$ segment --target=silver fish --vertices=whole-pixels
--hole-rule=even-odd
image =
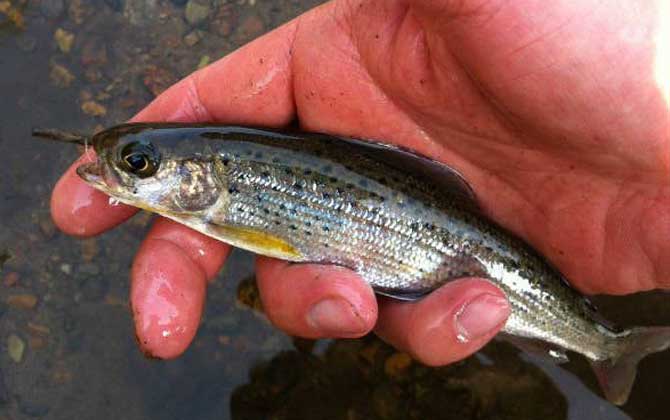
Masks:
[[[648,354],[664,350],[670,345],[670,327],[616,328],[603,320],[586,298],[571,288],[561,273],[523,241],[486,218],[477,205],[475,195],[460,175],[449,167],[404,149],[382,144],[309,133],[295,133],[233,126],[168,124],[125,124],[100,132],[90,140],[98,156],[97,161],[80,166],[76,171],[86,182],[119,201],[163,215],[214,238],[257,253],[290,261],[335,264],[353,269],[380,294],[410,301],[421,297],[450,280],[462,277],[480,277],[490,280],[504,291],[513,309],[502,333],[522,348],[543,353],[560,362],[567,360],[566,350],[582,354],[590,361],[606,397],[615,404],[625,404],[634,382],[637,363]],[[85,138],[55,131],[41,131],[35,135],[82,144]]]

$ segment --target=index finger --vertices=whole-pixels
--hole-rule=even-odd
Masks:
[[[157,97],[152,103],[134,117],[132,121],[157,122],[166,121],[189,122],[224,121],[228,123],[273,126],[285,125],[291,121],[295,112],[290,66],[292,44],[296,25],[293,21],[273,31],[207,67],[188,76]],[[55,186],[51,202],[51,212],[56,225],[64,232],[79,236],[93,236],[114,227],[132,216],[138,209],[123,205],[110,205],[108,197],[85,184],[75,173],[75,169],[81,162],[82,157],[68,169]]]

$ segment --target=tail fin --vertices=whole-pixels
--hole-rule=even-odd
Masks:
[[[619,350],[617,356],[601,361],[596,361],[591,364],[602,389],[607,399],[617,405],[625,404],[631,391],[636,375],[638,362],[648,355],[665,350],[670,346],[670,327],[639,327],[631,330],[625,337],[617,338]]]

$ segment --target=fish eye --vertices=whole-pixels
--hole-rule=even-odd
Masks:
[[[141,178],[145,178],[154,174],[158,169],[160,162],[160,157],[154,146],[150,143],[133,142],[124,146],[121,151],[120,159],[122,169],[135,175]]]

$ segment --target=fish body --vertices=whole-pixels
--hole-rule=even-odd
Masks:
[[[342,265],[356,271],[377,293],[405,300],[417,299],[455,278],[478,277],[490,280],[504,291],[513,309],[502,332],[523,348],[538,348],[558,361],[567,360],[565,350],[580,353],[590,360],[607,397],[615,403],[624,403],[633,383],[637,362],[647,354],[668,348],[670,333],[666,327],[617,329],[602,320],[588,300],[570,287],[560,272],[526,243],[485,217],[468,185],[457,172],[440,163],[393,146],[323,135],[215,125],[155,124],[125,124],[99,133],[91,139],[99,160],[79,167],[78,172],[88,183],[120,201],[155,212],[219,240],[264,255],[292,261]]]

